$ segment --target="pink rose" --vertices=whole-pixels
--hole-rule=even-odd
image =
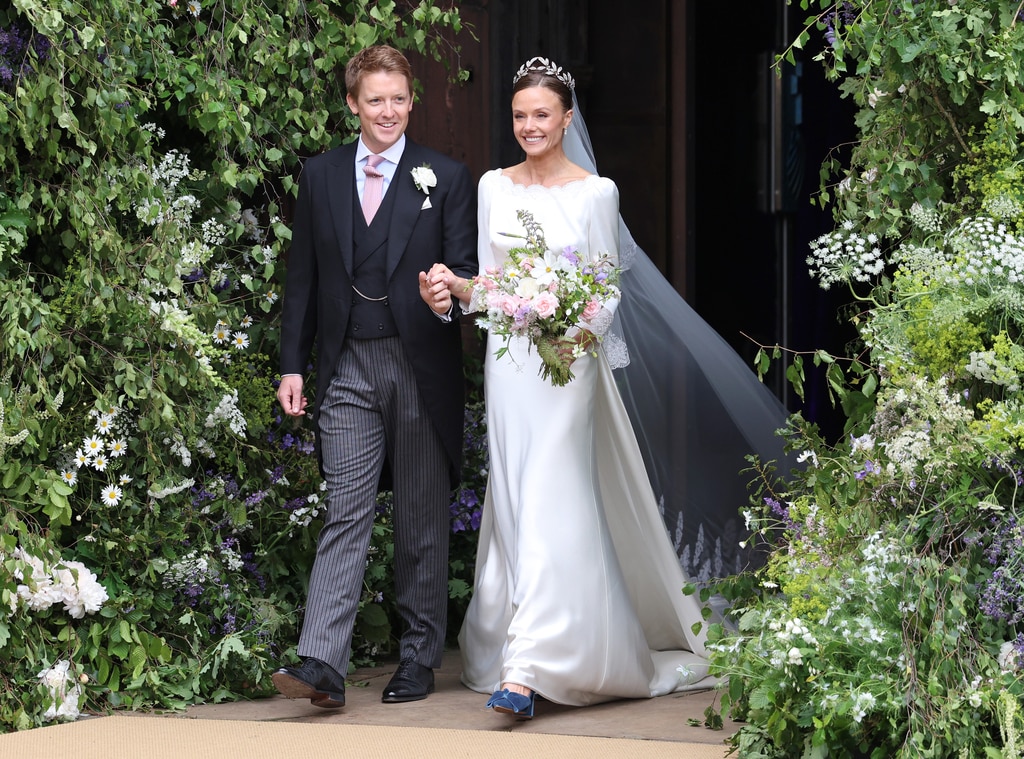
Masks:
[[[559,305],[558,299],[554,295],[549,292],[542,292],[533,299],[533,307],[537,314],[542,318],[549,318],[554,315]]]
[[[588,322],[594,319],[601,310],[602,308],[601,304],[594,300],[589,300],[582,313],[582,320]]]

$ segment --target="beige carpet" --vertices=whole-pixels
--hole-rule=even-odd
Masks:
[[[531,757],[541,759],[648,758],[697,759],[724,759],[727,750],[721,746],[672,742],[549,735],[531,733],[353,725],[207,720],[175,718],[113,716],[89,719],[0,736],[0,757],[14,759],[229,759],[240,758],[265,759],[335,759],[339,757],[366,759],[459,759]]]

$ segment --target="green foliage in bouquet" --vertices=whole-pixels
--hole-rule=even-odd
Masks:
[[[804,3],[817,9],[794,47],[822,34],[826,72],[858,106],[859,137],[847,166],[826,162],[819,201],[833,206],[838,227],[812,243],[808,266],[823,287],[848,286],[856,304],[849,312],[858,337],[847,356],[810,353],[847,418],[841,440],[824,440],[816,426],[794,415],[787,438],[803,468],[782,473],[756,461],[757,495],[745,516],[754,541],[762,542],[769,558],[757,573],[729,580],[718,589],[734,603],[731,621],[709,628],[713,665],[728,681],[721,704],[746,723],[731,739],[740,757],[1020,757],[1024,751],[1024,530],[1019,496],[1024,477],[1024,191],[1018,177],[1024,156],[1024,105],[1018,70],[1024,58],[1024,7],[991,0]],[[767,345],[756,359],[760,371],[781,358],[798,393],[803,391],[805,356]]]
[[[39,0],[16,0],[0,4],[0,352],[0,732],[75,717],[82,710],[179,706],[270,692],[268,671],[292,654],[323,503],[310,427],[281,418],[275,399],[281,259],[290,239],[287,217],[302,158],[352,138],[356,122],[345,107],[340,69],[353,52],[377,41],[449,59],[457,53],[444,35],[460,30],[459,14],[427,0],[410,3],[281,0],[206,4],[193,0],[43,3]],[[395,605],[389,588],[390,526],[385,494],[373,538],[353,660],[361,664],[390,649]]]

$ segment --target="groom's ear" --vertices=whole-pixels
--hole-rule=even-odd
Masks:
[[[353,97],[351,93],[346,93],[346,102],[350,110],[354,115],[358,116],[358,112],[357,101]]]

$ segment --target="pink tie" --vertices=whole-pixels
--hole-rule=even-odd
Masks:
[[[362,208],[367,224],[370,224],[381,203],[383,194],[383,174],[375,168],[385,159],[379,155],[369,155],[363,170],[366,176],[362,202]]]

